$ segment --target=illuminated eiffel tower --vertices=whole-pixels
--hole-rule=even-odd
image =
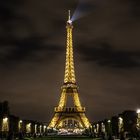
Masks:
[[[67,31],[67,35],[66,54],[66,59],[65,68],[64,83],[62,87],[61,88],[61,95],[59,103],[57,107],[55,107],[54,112],[54,116],[51,121],[48,127],[49,128],[57,128],[55,129],[64,128],[77,128],[86,129],[90,127],[91,125],[89,122],[89,121],[85,114],[85,107],[82,107],[80,101],[78,93],[78,87],[76,83],[75,73],[74,68],[73,49],[72,32],[73,27],[72,22],[70,19],[70,10],[68,20],[66,26]],[[73,106],[69,107],[67,107],[67,103],[70,96],[72,97],[73,101]]]

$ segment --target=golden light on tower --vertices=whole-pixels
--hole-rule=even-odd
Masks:
[[[82,107],[79,97],[79,93],[78,88],[76,81],[75,71],[74,66],[73,45],[72,30],[73,32],[73,24],[70,16],[70,12],[69,10],[68,19],[66,25],[67,36],[66,39],[66,54],[65,69],[64,78],[64,82],[61,88],[61,93],[60,100],[57,107],[55,107],[54,112],[54,116],[51,121],[48,127],[48,129],[51,128],[60,128],[64,127],[64,122],[67,120],[73,120],[77,121],[78,125],[80,129],[83,128],[83,129],[91,127],[91,124],[90,124],[88,119],[85,114],[86,109],[84,108],[86,107]],[[71,96],[73,97],[73,104],[71,107],[67,107],[67,101],[70,95]],[[68,128],[68,123],[67,126]]]
[[[72,31],[73,27],[72,22],[70,19],[70,11],[69,9],[69,14],[66,27],[67,31],[67,42],[66,46],[67,44],[66,51],[66,57],[65,70],[64,83],[69,83],[67,82],[72,83],[76,83],[75,73],[74,66],[73,51]]]

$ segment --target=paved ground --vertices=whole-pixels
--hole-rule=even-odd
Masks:
[[[85,137],[71,137],[65,136],[67,137],[63,136],[64,137],[60,136],[58,137],[46,137],[33,139],[26,139],[29,140],[99,140],[101,139],[96,139]]]

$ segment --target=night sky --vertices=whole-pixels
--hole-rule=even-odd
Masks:
[[[67,14],[69,9],[73,12],[80,13],[79,18],[77,17],[73,23],[74,27],[73,37],[76,77],[79,88],[79,95],[83,106],[85,106],[87,111],[87,115],[91,122],[107,118],[120,113],[125,110],[132,109],[134,110],[140,107],[140,0],[65,0],[23,0],[1,0],[0,3],[0,101],[8,100],[10,104],[11,113],[25,119],[30,119],[48,122],[52,118],[54,107],[58,105],[61,91],[60,89],[63,83],[65,60],[66,36],[66,26]]]

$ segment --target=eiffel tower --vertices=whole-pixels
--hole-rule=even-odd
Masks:
[[[66,27],[67,33],[66,52],[66,58],[65,69],[64,82],[61,88],[61,95],[59,103],[57,107],[55,107],[54,112],[54,116],[51,121],[48,127],[49,128],[54,128],[58,129],[63,128],[73,128],[88,129],[91,125],[88,119],[85,114],[85,107],[82,107],[79,97],[78,92],[78,87],[76,83],[75,72],[74,67],[73,48],[72,33],[73,27],[72,22],[70,19],[70,12],[69,10],[68,22],[67,20]],[[70,107],[67,106],[68,98],[69,100],[70,96],[72,97],[73,105]]]

